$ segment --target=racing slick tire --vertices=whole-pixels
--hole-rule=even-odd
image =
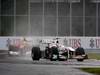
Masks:
[[[41,57],[41,52],[39,47],[33,47],[32,50],[31,55],[33,60],[39,60]]]
[[[85,50],[81,47],[78,47],[75,52],[75,55],[81,55],[85,54]]]

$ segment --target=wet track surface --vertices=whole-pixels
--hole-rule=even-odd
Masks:
[[[65,65],[71,67],[100,67],[100,60],[90,59],[84,60],[83,62],[79,62],[75,59],[69,59],[66,61],[51,61],[48,59],[44,59],[42,58],[38,61],[33,61],[30,55],[24,56],[10,56],[6,55],[4,56],[0,56],[0,63],[7,63],[20,64],[32,64],[45,65]]]
[[[78,69],[76,68],[85,67],[100,67],[100,61],[98,60],[91,59],[87,60],[85,60],[82,62],[78,62],[77,60],[73,59],[69,59],[66,61],[52,61],[44,59],[40,59],[39,61],[34,61],[32,60],[30,55],[24,56],[12,56],[4,55],[0,55],[0,75],[94,75],[92,74],[81,71]]]
[[[62,65],[57,66],[59,65],[38,65],[34,64],[36,65],[32,64],[27,64],[29,65],[25,64],[18,64],[4,63],[0,63],[0,75],[92,75],[94,74],[87,73],[75,68],[69,67]]]

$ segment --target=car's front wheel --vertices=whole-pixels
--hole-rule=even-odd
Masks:
[[[39,60],[41,56],[41,52],[39,47],[33,47],[32,50],[31,55],[33,60]]]

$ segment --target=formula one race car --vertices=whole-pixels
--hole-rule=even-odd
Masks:
[[[84,49],[81,47],[80,46],[76,49],[75,49],[71,47],[67,47],[62,44],[61,45],[57,39],[56,42],[52,41],[54,42],[49,42],[43,43],[42,41],[42,48],[45,43],[46,45],[44,49],[45,50],[41,50],[40,46],[38,44],[37,46],[33,46],[31,53],[32,59],[35,60],[40,60],[38,59],[43,58],[48,59],[52,61],[57,60],[62,61],[60,60],[74,59],[74,58],[78,61],[83,61],[84,59],[88,59],[88,57],[85,53]]]
[[[8,55],[11,56],[22,56],[28,54],[29,50],[30,52],[31,46],[32,45],[30,45],[28,40],[24,39],[19,39],[18,41],[14,41],[13,43],[13,41],[9,39],[10,41],[11,42],[7,45],[8,47]],[[19,40],[20,40],[20,41],[19,42]]]
[[[58,41],[56,41],[56,43],[53,42],[52,43],[46,43],[46,44],[49,44],[45,48],[44,52],[43,51],[41,51],[41,48],[39,46],[33,46],[32,51],[31,51],[31,55],[33,60],[39,60],[40,58],[46,58],[46,59],[50,59],[51,61],[54,61],[54,60],[60,60],[61,61],[61,60],[67,60],[69,56],[71,57],[71,54],[73,54],[74,51],[75,51],[75,49],[73,49],[72,47],[66,47],[65,46],[58,43]],[[43,54],[43,53],[45,53]],[[43,43],[42,43],[43,44]],[[44,56],[43,55],[44,55]]]

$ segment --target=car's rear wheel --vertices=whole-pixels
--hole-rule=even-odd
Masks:
[[[33,47],[32,50],[31,55],[33,60],[39,60],[41,56],[41,52],[39,47]]]

